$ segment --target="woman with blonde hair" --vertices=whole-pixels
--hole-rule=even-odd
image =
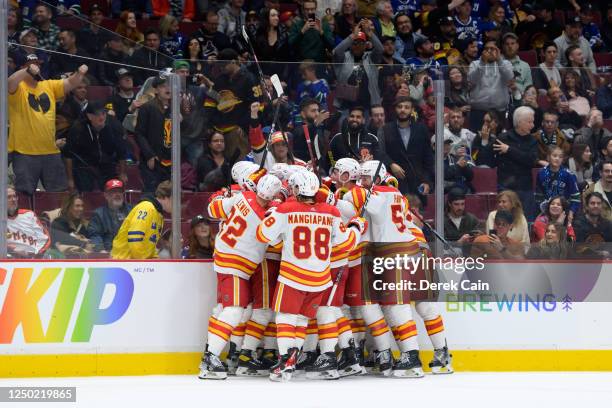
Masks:
[[[498,193],[497,198],[497,209],[489,213],[486,222],[486,230],[489,231],[495,229],[494,225],[494,221],[497,210],[505,210],[511,212],[513,216],[513,223],[508,235],[510,239],[526,244],[530,243],[528,224],[524,214],[522,205],[517,193],[511,190],[505,190]]]
[[[125,9],[120,15],[119,20],[120,20],[115,31],[119,36],[123,37],[122,39],[124,48],[124,52],[128,55],[132,55],[135,49],[139,48],[144,41],[144,35],[138,28],[135,13]]]
[[[539,243],[532,245],[528,251],[526,257],[529,259],[556,259],[560,260],[567,259],[571,252],[571,246],[568,242],[567,237],[566,227],[553,221],[551,221],[546,224],[544,237]]]
[[[167,14],[160,19],[159,26],[161,37],[161,41],[159,50],[170,57],[177,59],[183,58],[183,51],[185,47],[185,37],[179,30],[179,20],[174,16]]]

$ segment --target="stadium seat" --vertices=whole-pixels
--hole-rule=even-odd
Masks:
[[[181,216],[184,221],[189,221],[195,216],[199,214],[206,216],[207,210],[208,200],[210,196],[210,193],[204,192],[193,193],[189,192],[183,192],[181,200]]]
[[[466,196],[465,205],[465,210],[473,214],[479,219],[486,219],[488,212],[488,195],[471,194]]]
[[[33,209],[32,202],[32,198],[27,194],[21,192],[17,192],[18,202],[18,208],[23,209]]]
[[[61,207],[63,200],[68,196],[68,192],[57,192],[35,191],[33,197],[33,209],[37,214],[41,214],[42,212],[56,209]]]
[[[554,19],[563,27],[565,24],[565,14],[563,10],[555,10],[554,15]]]
[[[141,191],[143,188],[143,184],[138,165],[126,165],[126,171],[128,179],[126,186],[126,190],[134,190]]]
[[[188,38],[196,31],[200,28],[200,24],[195,22],[181,22],[180,25],[180,31],[184,36]]]
[[[59,16],[56,20],[57,26],[61,29],[67,29],[77,31],[81,29],[86,23],[82,20],[78,18],[71,17],[67,17]]]
[[[104,205],[105,205],[106,201],[103,192],[83,192],[83,197],[85,204],[85,215],[88,220],[94,211],[94,210]]]
[[[89,15],[89,10],[94,4],[98,6],[102,11],[105,16],[110,16],[111,12],[110,5],[111,1],[89,0],[81,0],[81,13],[84,15]]]
[[[113,88],[109,86],[89,86],[87,92],[87,96],[89,100],[96,101],[100,101],[105,102],[112,96]]]
[[[538,65],[537,62],[537,54],[535,50],[528,50],[526,51],[519,51],[518,54],[519,58],[525,62],[531,67],[534,67]]]
[[[550,107],[550,104],[547,95],[538,95],[537,97],[537,101],[538,105],[541,109],[545,111],[546,110]]]
[[[608,120],[604,120],[604,127],[610,131],[612,132],[612,119],[606,119]]]
[[[142,196],[143,193],[139,191],[127,191],[126,194],[126,201],[131,204],[135,205],[141,200]]]
[[[474,177],[472,183],[477,193],[497,192],[497,169],[493,168],[486,168],[476,167],[473,169]]]
[[[612,53],[606,52],[602,53],[594,53],[593,55],[595,62],[596,66],[599,67],[608,66],[608,67],[612,66]]]
[[[532,171],[532,178],[534,189],[535,189],[537,177],[538,174],[541,169],[542,168],[533,168]]]

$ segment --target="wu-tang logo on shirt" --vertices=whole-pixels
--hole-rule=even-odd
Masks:
[[[49,97],[46,93],[42,93],[38,98],[33,94],[29,93],[28,96],[28,102],[30,106],[33,110],[39,112],[40,110],[44,114],[48,112],[51,106],[51,102]]]

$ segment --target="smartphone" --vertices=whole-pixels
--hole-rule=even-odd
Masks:
[[[491,235],[497,235],[497,233],[495,229],[489,229],[488,234]]]
[[[563,94],[561,94],[560,99],[561,102],[567,102],[567,99],[565,95]]]
[[[315,17],[315,13],[309,13],[307,17],[308,21],[315,21],[316,15]]]

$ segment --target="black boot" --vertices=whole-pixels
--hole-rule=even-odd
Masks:
[[[227,372],[225,367],[220,360],[218,356],[215,355],[210,352],[206,351],[203,357],[199,367],[200,371],[198,377],[198,378],[203,379],[212,379],[221,380],[227,378]]]
[[[266,349],[262,351],[261,360],[264,366],[267,370],[269,370],[275,365],[279,358],[278,351],[274,349]]]
[[[240,353],[238,359],[238,365],[236,371],[236,375],[239,376],[249,377],[256,376],[265,376],[269,374],[269,368],[266,368],[261,360],[257,358],[256,353],[249,350],[245,350],[243,349]]]
[[[327,352],[321,354],[317,359],[314,364],[314,365],[306,369],[306,377],[310,379],[323,379],[327,380],[339,378],[338,367],[336,356],[334,352]]]
[[[299,356],[296,366],[296,374],[300,375],[305,373],[308,369],[308,368],[312,367],[317,359],[317,351],[305,351],[307,352],[302,351]]]
[[[418,350],[410,350],[410,351],[401,353],[400,358],[394,365],[393,370],[393,377],[412,378],[420,378],[424,376]]]
[[[226,360],[227,369],[228,375],[232,376],[236,374],[236,370],[238,365],[238,360],[239,352],[235,343],[231,342],[229,344],[229,348]]]
[[[359,361],[358,354],[358,350],[355,346],[355,343],[353,339],[349,339],[349,347],[344,348],[341,350],[340,357],[338,361],[338,372],[340,377],[344,377],[354,375],[361,374],[363,369]]]

